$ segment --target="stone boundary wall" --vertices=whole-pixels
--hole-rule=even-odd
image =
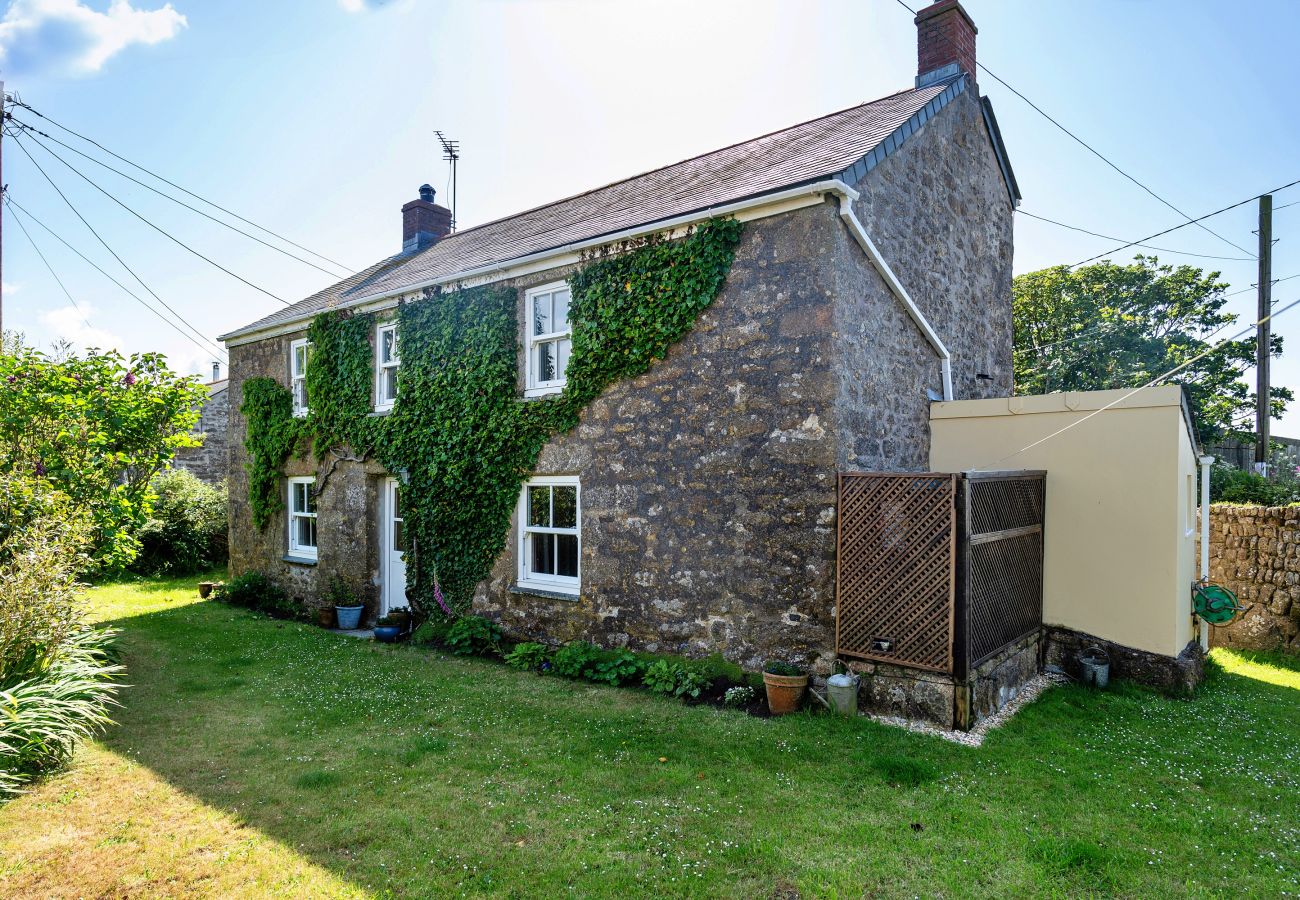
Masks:
[[[1210,580],[1234,592],[1245,609],[1232,624],[1212,628],[1211,645],[1251,650],[1284,650],[1300,654],[1300,506],[1278,507],[1212,505],[1210,522]]]

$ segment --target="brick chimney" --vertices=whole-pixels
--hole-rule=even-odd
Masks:
[[[976,75],[976,28],[972,20],[957,0],[940,0],[916,13],[915,23],[918,29],[918,65],[917,88],[957,74],[959,70],[966,73],[973,82]]]
[[[430,246],[451,232],[451,214],[450,210],[434,202],[435,191],[428,183],[419,187],[419,198],[406,203],[402,208],[403,226],[403,236],[402,253],[412,253]]]

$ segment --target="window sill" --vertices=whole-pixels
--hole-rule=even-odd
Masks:
[[[298,419],[302,419],[308,417],[309,409],[295,409],[292,413],[292,417]]]
[[[563,392],[564,384],[551,386],[526,389],[523,395],[525,399],[530,399],[559,394]]]
[[[515,583],[508,588],[508,592],[515,595],[523,595],[549,599],[577,602],[581,599],[579,591],[571,592],[559,590],[555,586],[539,587],[524,583]]]
[[[316,566],[319,560],[315,557],[298,556],[287,554],[282,557],[282,561],[295,565],[312,566]]]
[[[367,417],[383,417],[392,413],[394,409],[394,406],[388,406],[386,407],[376,408],[367,414]]]

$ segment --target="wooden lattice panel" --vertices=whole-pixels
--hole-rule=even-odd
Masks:
[[[837,653],[939,671],[951,671],[954,618],[954,569],[956,557],[955,475],[927,474],[841,474],[839,484],[839,519],[837,565]]]

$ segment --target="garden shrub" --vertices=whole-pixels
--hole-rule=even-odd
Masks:
[[[505,662],[510,666],[517,669],[539,671],[550,667],[551,659],[551,651],[545,644],[533,642],[523,642],[516,645],[504,658]]]
[[[593,671],[602,653],[601,649],[590,643],[582,641],[574,641],[565,645],[555,652],[552,662],[556,674],[574,679],[589,677],[586,672]]]
[[[659,659],[646,670],[643,676],[643,682],[651,691],[671,696],[698,698],[703,689],[710,683],[700,672],[682,663],[667,659]]]
[[[498,625],[490,620],[477,616],[461,616],[453,621],[446,634],[444,642],[455,655],[499,655],[502,632]]]
[[[1289,472],[1273,480],[1251,472],[1247,472],[1225,464],[1216,464],[1211,469],[1211,497],[1213,502],[1273,506],[1282,506],[1300,502],[1300,482]]]
[[[299,601],[289,597],[283,589],[264,574],[253,570],[217,587],[215,599],[263,613],[275,618],[303,620],[308,619],[306,607]]]
[[[206,571],[225,564],[228,557],[227,534],[228,519],[226,486],[214,487],[203,482],[186,470],[170,469],[153,478],[152,488],[156,496],[149,519],[137,533],[140,549],[130,569],[143,575],[187,575]]]
[[[44,480],[0,476],[0,795],[16,792],[24,782],[65,762],[77,743],[108,723],[108,710],[115,702],[117,667],[107,652],[112,633],[85,625],[77,575],[87,564],[91,516],[73,507],[67,496]]]
[[[584,676],[590,680],[601,682],[616,686],[636,679],[644,673],[645,665],[637,655],[622,647],[602,652],[593,665],[585,669]]]
[[[455,620],[444,616],[433,616],[416,627],[412,633],[412,642],[425,644],[445,643],[448,633]]]

